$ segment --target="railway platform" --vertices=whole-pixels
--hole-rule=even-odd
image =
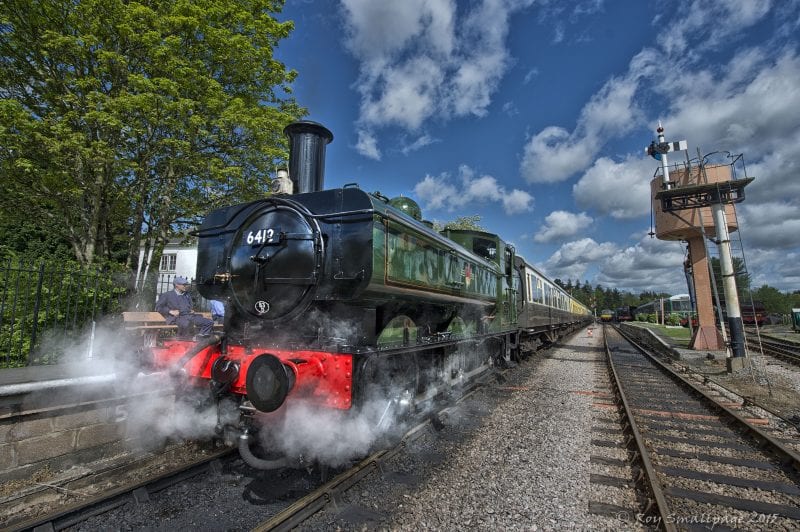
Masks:
[[[152,376],[131,374],[131,367],[102,360],[84,360],[76,363],[57,365],[7,368],[0,371],[0,489],[3,483],[60,474],[77,466],[84,469],[92,467],[90,463],[125,453],[135,446],[137,436],[126,429],[131,406],[145,396],[161,393],[158,384]]]
[[[726,350],[693,350],[687,348],[687,341],[682,334],[669,334],[670,331],[676,331],[680,333],[687,332],[689,330],[681,327],[667,327],[638,322],[632,322],[623,324],[624,329],[633,331],[634,336],[650,345],[662,354],[671,358],[686,361],[692,363],[703,363],[704,361],[725,360]]]
[[[113,366],[95,361],[88,360],[75,363],[55,365],[42,365],[13,368],[7,368],[0,370],[0,397],[5,397],[37,390],[52,389],[65,386],[111,382],[116,378],[116,372]]]

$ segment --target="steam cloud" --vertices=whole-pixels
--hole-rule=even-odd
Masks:
[[[132,449],[156,449],[166,442],[209,438],[214,436],[218,420],[218,405],[208,400],[208,388],[192,388],[180,379],[169,376],[166,372],[144,373],[139,358],[142,353],[140,336],[120,334],[118,326],[108,327],[101,326],[93,333],[71,342],[48,339],[42,349],[66,353],[66,360],[79,363],[71,365],[74,371],[70,378],[78,379],[107,374],[119,399],[128,398],[114,413],[114,421],[126,423],[127,441]],[[400,435],[406,428],[407,401],[414,391],[375,386],[375,390],[360,408],[342,411],[311,405],[292,397],[276,412],[262,416],[264,423],[259,432],[260,441],[268,451],[336,467],[342,466],[367,454],[379,439],[388,435]],[[441,374],[420,376],[429,383],[443,378],[460,383],[468,359],[478,356],[478,348],[449,357],[445,362]],[[354,337],[356,331],[350,322],[336,322],[320,313],[311,321],[323,327],[329,338],[345,339]],[[239,411],[232,400],[221,402],[221,422],[234,427],[238,425]]]

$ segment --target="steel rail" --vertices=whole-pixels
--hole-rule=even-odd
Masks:
[[[449,405],[436,413],[428,416],[420,423],[408,431],[397,444],[391,448],[378,451],[369,456],[350,469],[342,473],[266,521],[252,528],[252,532],[265,532],[269,531],[284,532],[291,530],[319,511],[341,494],[356,484],[375,470],[382,470],[381,465],[403,451],[407,445],[423,435],[425,429],[436,429],[437,424],[441,423],[441,419],[454,405]],[[473,394],[481,384],[476,383],[468,387],[465,393],[456,400],[454,404],[458,404]]]
[[[333,501],[335,495],[343,492],[373,471],[381,468],[381,464],[400,453],[411,442],[423,435],[425,428],[438,429],[452,407],[469,397],[495,375],[499,380],[507,370],[496,369],[492,371],[485,365],[478,369],[469,385],[456,387],[461,392],[457,399],[434,414],[430,414],[419,424],[407,432],[392,449],[377,451],[346,472],[342,473],[312,493],[307,495],[267,521],[257,526],[254,530],[289,530]],[[133,483],[118,487],[49,513],[3,526],[3,530],[19,531],[24,530],[61,530],[119,507],[133,500],[143,500],[151,493],[156,493],[207,471],[219,459],[236,453],[236,448],[224,448],[198,461],[184,465],[170,471],[145,478]]]
[[[772,340],[766,340],[762,337],[760,341],[760,345],[753,340],[748,339],[748,345],[755,349],[762,349],[768,355],[791,363],[795,365],[800,365],[800,346],[796,345],[790,345],[785,343]]]
[[[79,502],[60,508],[53,512],[11,524],[6,530],[14,531],[35,530],[62,530],[68,527],[73,526],[91,517],[104,513],[128,503],[131,499],[140,500],[148,494],[157,492],[196,476],[205,473],[211,464],[234,453],[235,448],[226,448],[214,452],[201,460],[183,465],[175,469],[145,478],[139,481],[112,489]]]
[[[795,471],[800,473],[800,456],[773,437],[749,423],[746,419],[731,409],[719,403],[704,390],[692,382],[676,372],[667,364],[654,355],[645,347],[639,344],[623,332],[619,331],[622,336],[642,353],[659,367],[670,377],[689,387],[706,401],[706,404],[719,412],[745,430],[748,435],[760,444],[766,443],[781,460],[781,462],[792,466]]]
[[[680,367],[682,372],[693,376],[702,381],[704,385],[708,386],[710,384],[725,391],[728,394],[740,398],[744,406],[750,405],[758,408],[781,420],[791,426],[793,426],[800,432],[800,422],[795,421],[771,407],[757,401],[753,397],[747,396],[743,396],[742,394],[710,376],[697,371],[690,366],[681,364],[674,360],[672,364]],[[617,330],[624,334],[618,327]]]
[[[641,470],[647,481],[646,486],[652,497],[644,513],[654,513],[652,506],[654,501],[661,526],[668,532],[677,532],[677,527],[669,519],[671,512],[655,469],[648,452],[643,438],[633,415],[633,410],[622,388],[621,382],[608,347],[605,323],[603,329],[603,341],[607,364],[612,377],[611,383],[620,402],[635,443],[637,456],[642,466]]]

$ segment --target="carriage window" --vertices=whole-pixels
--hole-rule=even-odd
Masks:
[[[536,289],[534,295],[534,300],[539,303],[544,303],[543,283],[541,279],[537,277],[536,280]]]
[[[533,279],[532,275],[528,274],[527,275],[526,289],[527,293],[527,301],[533,301],[532,279]]]

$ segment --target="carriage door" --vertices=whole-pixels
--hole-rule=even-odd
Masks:
[[[514,262],[514,248],[507,245],[505,248],[504,258],[505,262],[505,274],[507,282],[506,295],[506,301],[505,310],[507,323],[514,324],[517,322],[517,318],[518,308],[517,308],[520,286],[520,280],[519,275],[513,266]]]

